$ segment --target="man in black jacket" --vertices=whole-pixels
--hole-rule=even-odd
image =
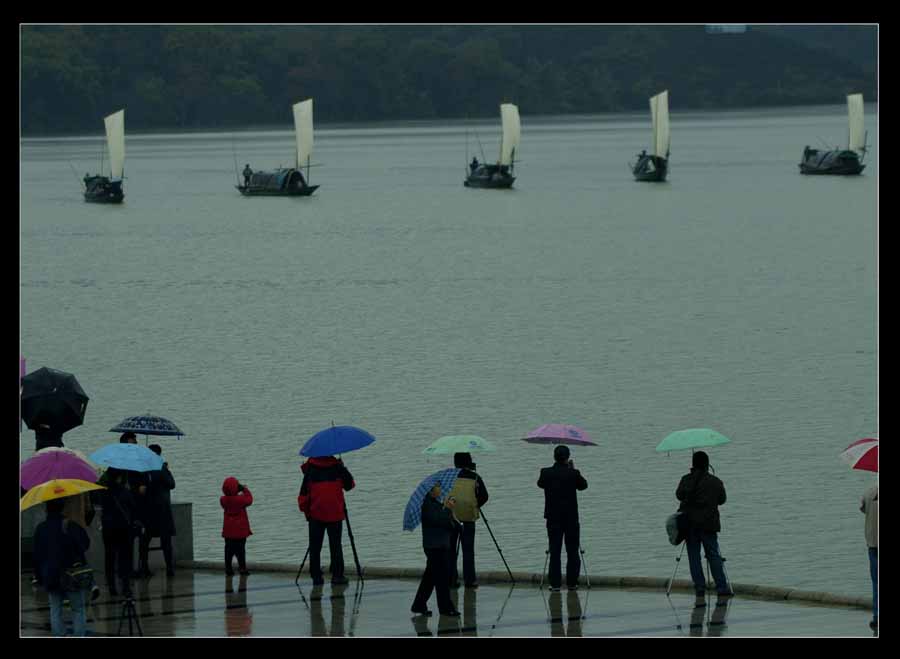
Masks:
[[[482,477],[475,472],[476,467],[469,452],[457,452],[454,456],[454,466],[461,469],[448,496],[452,496],[455,500],[454,516],[461,524],[451,533],[450,544],[450,588],[460,587],[458,568],[458,547],[462,548],[463,562],[463,574],[466,588],[477,588],[474,551],[475,539],[475,522],[480,516],[480,509],[487,503],[489,496]]]
[[[544,516],[546,520],[549,542],[550,559],[549,578],[551,591],[559,591],[561,586],[561,552],[564,541],[567,554],[566,577],[567,587],[571,590],[576,590],[581,564],[579,553],[580,545],[580,528],[578,518],[577,491],[584,490],[588,487],[587,482],[574,466],[568,447],[561,444],[554,449],[554,466],[541,469],[537,486],[544,489],[545,501]]]
[[[423,501],[422,510],[422,535],[423,547],[427,560],[426,568],[424,572],[411,609],[413,613],[430,616],[432,612],[427,609],[427,602],[433,590],[436,590],[438,607],[441,615],[456,617],[460,616],[460,612],[454,606],[449,593],[449,561],[450,535],[458,523],[454,518],[452,512],[456,501],[449,495],[443,506],[439,500],[441,493],[441,484],[435,484]]]
[[[726,494],[724,485],[720,479],[708,473],[709,465],[708,455],[701,450],[693,454],[691,471],[681,479],[676,491],[676,496],[681,503],[679,510],[687,516],[689,531],[686,539],[690,570],[695,587],[696,597],[695,606],[701,607],[706,605],[705,599],[706,581],[701,561],[700,548],[702,542],[716,586],[719,597],[719,603],[724,603],[732,594],[725,575],[717,541],[717,534],[720,530],[720,521],[718,507],[726,502]]]
[[[149,569],[149,552],[151,539],[159,536],[165,562],[167,576],[174,576],[174,564],[172,548],[172,537],[175,533],[174,519],[171,507],[171,490],[175,488],[175,480],[168,467],[168,463],[164,462],[161,470],[150,471],[143,474],[145,489],[140,502],[145,529],[139,540],[139,575],[149,577],[153,574]],[[161,447],[156,443],[147,447],[161,457]]]

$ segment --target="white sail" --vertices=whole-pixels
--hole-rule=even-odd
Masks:
[[[124,109],[108,116],[104,118],[107,139],[112,180],[119,180],[123,179],[125,155],[124,124]]]
[[[520,140],[520,120],[517,106],[513,104],[503,104],[500,106],[501,112],[502,128],[503,132],[502,136],[500,152],[500,165],[510,165],[518,148]]]
[[[865,145],[865,138],[863,100],[863,94],[852,94],[847,96],[849,123],[849,142],[848,149],[855,151],[862,151]]]
[[[668,158],[668,154],[670,149],[670,135],[668,101],[668,91],[664,91],[650,99],[650,104],[652,116],[652,124],[653,138],[652,145],[653,155],[663,158]]]
[[[297,168],[304,167],[309,165],[313,149],[313,102],[311,98],[293,105],[293,110],[297,150]]]

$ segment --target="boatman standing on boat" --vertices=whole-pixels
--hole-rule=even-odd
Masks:
[[[249,187],[251,178],[253,172],[248,163],[245,167],[243,171],[243,175],[245,180],[245,187]]]
[[[479,165],[477,158],[473,156],[473,159],[471,164],[470,165],[470,169],[472,174],[474,174],[477,169]]]

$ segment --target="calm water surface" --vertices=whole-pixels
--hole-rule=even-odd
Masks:
[[[580,497],[583,548],[591,573],[670,576],[675,552],[665,539],[664,520],[675,508],[674,487],[690,465],[690,454],[657,455],[653,448],[670,430],[712,426],[733,440],[709,453],[728,490],[720,543],[733,581],[865,595],[871,590],[859,498],[875,476],[849,469],[836,457],[851,440],[877,433],[877,147],[861,177],[802,177],[796,168],[804,145],[846,140],[846,110],[842,107],[721,113],[673,113],[670,182],[658,185],[635,183],[625,165],[649,142],[649,115],[524,119],[518,178],[512,192],[464,189],[464,164],[479,144],[461,123],[318,129],[312,182],[323,186],[312,198],[242,198],[235,189],[235,161],[266,169],[292,160],[291,132],[127,136],[126,203],[108,207],[83,203],[77,178],[99,167],[101,136],[21,142],[21,348],[31,370],[44,365],[75,372],[91,398],[85,424],[65,435],[67,445],[90,453],[116,437],[107,430],[125,416],[150,412],[175,420],[188,437],[159,440],[177,480],[176,499],[194,502],[196,557],[216,560],[222,555],[220,489],[223,478],[234,474],[252,489],[250,559],[300,562],[306,547],[306,528],[295,502],[300,483],[298,449],[309,436],[332,422],[362,426],[378,437],[375,446],[344,456],[359,485],[347,498],[360,558],[368,565],[422,566],[421,535],[401,532],[403,508],[416,482],[451,461],[421,456],[422,448],[445,434],[480,434],[500,446],[498,452],[474,456],[492,497],[484,511],[512,569],[540,571],[546,543],[537,470],[550,464],[552,450],[517,439],[544,422],[574,423],[586,429],[601,446],[572,452],[591,486]],[[503,569],[484,528],[476,535],[478,569]],[[500,120],[473,125],[488,157],[497,157]],[[866,107],[870,144],[877,141],[875,107]],[[23,460],[33,449],[32,432],[20,435]]]

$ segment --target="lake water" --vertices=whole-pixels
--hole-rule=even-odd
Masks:
[[[665,537],[664,520],[676,508],[675,487],[690,465],[690,454],[658,455],[653,449],[671,430],[713,427],[733,441],[708,453],[728,492],[719,540],[732,580],[866,596],[871,592],[859,499],[875,475],[850,470],[837,456],[853,439],[878,434],[877,305],[878,149],[872,149],[861,177],[803,177],[796,168],[804,146],[846,141],[846,108],[839,107],[673,114],[670,180],[664,184],[636,183],[625,165],[650,141],[650,114],[549,118],[524,117],[517,180],[511,192],[463,188],[464,166],[480,143],[491,159],[499,148],[499,120],[466,125],[420,123],[317,129],[312,182],[323,186],[310,198],[242,198],[235,189],[235,165],[266,169],[292,161],[292,131],[128,136],[124,205],[86,205],[77,179],[100,166],[101,134],[78,138],[21,141],[21,350],[30,371],[44,365],[74,372],[91,398],[84,425],[64,435],[66,445],[89,453],[118,437],[107,430],[128,415],[155,413],[177,422],[187,437],[158,439],[177,481],[174,499],[194,502],[196,558],[218,559],[222,556],[220,490],[224,476],[235,475],[252,489],[250,560],[300,562],[307,545],[306,525],[297,509],[299,447],[331,422],[364,427],[378,438],[374,446],[343,456],[358,483],[347,499],[360,559],[368,565],[422,567],[421,534],[401,532],[403,508],[416,483],[452,460],[424,457],[421,450],[444,434],[478,434],[496,443],[498,452],[474,455],[490,493],[488,521],[512,570],[541,571],[546,543],[537,470],[552,463],[552,448],[518,440],[544,422],[573,423],[587,430],[601,446],[573,449],[573,458],[591,486],[579,498],[587,567],[595,574],[670,576],[676,553]],[[485,528],[476,539],[478,569],[504,568]],[[868,106],[869,144],[877,144],[875,107]],[[33,449],[33,433],[19,435],[23,460]],[[345,560],[353,565],[345,529]]]

